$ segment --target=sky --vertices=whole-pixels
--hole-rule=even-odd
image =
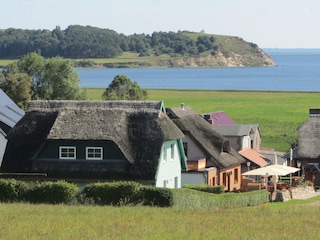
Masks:
[[[261,48],[320,48],[320,33],[318,25],[320,21],[320,0],[314,0],[85,0],[0,0],[0,29],[14,28],[27,29],[45,29],[52,30],[57,26],[64,30],[71,25],[88,25],[96,27],[110,29],[126,35],[136,34],[150,34],[161,31],[163,32],[184,30],[198,32],[203,31],[210,34],[237,36],[249,42],[253,42]]]

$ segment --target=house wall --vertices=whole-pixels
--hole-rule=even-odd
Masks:
[[[156,183],[156,187],[175,188],[181,188],[181,155],[178,147],[178,143],[177,140],[170,140],[172,141],[167,141],[163,143],[157,171],[155,178]]]
[[[230,145],[234,150],[238,151],[242,150],[246,148],[251,148],[251,141],[250,136],[226,136],[226,137],[229,141]]]
[[[199,172],[198,171],[194,172],[183,172],[181,175],[181,184],[182,186],[186,184],[206,184],[206,178],[203,172]]]
[[[75,179],[79,178],[84,179],[124,179],[128,178],[128,173],[131,165],[125,158],[116,145],[110,141],[48,141],[45,145],[37,157],[32,163],[32,172],[42,173],[46,173],[49,178]],[[76,159],[59,159],[59,146],[76,146]],[[86,147],[103,147],[103,160],[86,160]]]
[[[230,146],[233,148],[235,149],[233,150],[239,151],[241,150],[242,144],[241,139],[239,137],[233,136],[226,136],[226,137],[229,141]]]
[[[246,149],[247,148],[251,148],[251,141],[250,136],[244,136],[240,137],[241,144],[241,148],[240,150]]]
[[[210,186],[218,186],[218,180],[217,169],[212,167],[213,168],[208,168],[204,170],[199,171],[187,172],[183,172],[181,175],[181,184],[182,186],[186,184],[206,184]]]
[[[183,143],[187,143],[188,148],[187,149],[186,156],[188,160],[195,160],[200,159],[206,156],[205,155],[203,152],[194,142],[188,135],[184,135],[186,136],[182,139]]]
[[[236,167],[228,168],[221,170],[220,169],[219,178],[219,185],[224,185],[226,191],[236,191],[240,189],[241,185],[241,168],[240,164]]]
[[[255,135],[255,139],[254,137],[253,143],[251,147],[252,149],[256,150],[260,150],[261,142],[261,138],[260,131],[257,130],[257,131]]]
[[[51,141],[46,144],[37,157],[38,160],[46,160],[59,159],[59,147],[62,146],[75,146],[76,148],[76,159],[79,160],[85,160],[86,158],[86,147],[102,147],[103,149],[103,160],[113,159],[113,160],[117,159],[121,159],[125,160],[125,158],[117,146],[116,146],[114,142],[108,141],[58,141],[60,142],[55,141]]]

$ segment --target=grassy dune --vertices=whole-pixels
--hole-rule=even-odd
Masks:
[[[309,108],[320,108],[320,94],[316,92],[283,92],[261,91],[222,91],[184,90],[163,90],[147,89],[148,93],[148,100],[164,100],[165,107],[179,107],[181,103],[192,107],[198,113],[204,113],[216,111],[223,111],[232,118],[235,122],[240,124],[257,123],[260,127],[262,135],[262,147],[266,147],[273,148],[278,151],[287,151],[290,147],[290,143],[295,142],[297,138],[297,129],[300,124],[307,120],[309,112]],[[100,99],[104,89],[87,89],[89,99]]]

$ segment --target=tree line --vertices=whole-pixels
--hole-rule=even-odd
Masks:
[[[14,59],[18,59],[31,52],[35,52],[44,57],[50,58],[58,56],[68,58],[111,58],[119,56],[124,52],[129,51],[139,53],[139,56],[169,54],[192,55],[198,55],[205,51],[210,51],[213,55],[216,51],[215,38],[211,35],[207,35],[201,34],[197,39],[193,39],[184,32],[155,32],[151,34],[135,34],[127,36],[108,29],[105,29],[89,26],[72,25],[63,30],[58,26],[52,30],[27,30],[10,28],[4,30],[0,30],[0,58]]]

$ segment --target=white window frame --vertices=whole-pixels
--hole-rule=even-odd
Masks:
[[[103,147],[86,147],[86,160],[102,160],[103,158]],[[94,153],[93,152],[94,157],[89,157],[89,150],[94,150]],[[98,154],[100,154],[100,157],[96,157],[96,153],[97,154],[95,151],[97,150],[101,151]]]
[[[76,147],[74,146],[60,146],[59,149],[59,159],[76,159]],[[66,153],[62,151],[65,149],[67,150],[66,155],[67,153],[67,156],[63,156],[63,153]],[[68,151],[72,149],[73,151],[73,156],[70,156],[71,154],[72,153]]]

